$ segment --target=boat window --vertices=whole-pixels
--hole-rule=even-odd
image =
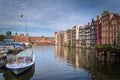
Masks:
[[[9,58],[8,61],[10,63],[15,63],[16,62],[16,58]]]
[[[26,57],[25,60],[25,62],[32,62],[32,58],[30,57]]]
[[[18,63],[24,62],[24,57],[19,57],[17,60]]]

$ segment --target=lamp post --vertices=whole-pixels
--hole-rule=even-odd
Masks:
[[[30,41],[29,40],[29,35],[27,31],[27,20],[26,18],[25,25],[25,30],[26,38],[26,42]],[[19,17],[23,18],[23,15],[22,15]]]
[[[25,25],[25,31],[27,37],[27,20],[26,18]],[[22,18],[23,18],[24,15],[19,16]]]

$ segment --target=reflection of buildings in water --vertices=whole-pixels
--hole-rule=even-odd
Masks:
[[[62,60],[65,60],[75,68],[77,69],[81,68],[85,69],[92,74],[92,80],[113,80],[111,79],[119,80],[120,78],[120,71],[119,69],[120,65],[115,65],[114,63],[114,65],[110,63],[107,63],[103,62],[105,63],[101,62],[103,63],[97,61],[96,59],[96,55],[94,54],[96,54],[95,50],[84,49],[78,48],[74,48],[68,49],[66,46],[66,48],[64,47],[60,48],[62,47],[57,47],[58,52],[56,53],[57,57],[58,58]]]
[[[69,57],[68,62],[74,66],[72,67],[75,67],[75,63],[76,57],[75,59],[76,52],[75,48],[71,48],[71,52],[67,54],[69,55]]]
[[[76,53],[75,58],[76,59],[75,64],[76,68],[79,69],[80,68],[79,59],[79,48],[76,48],[76,52],[75,55]]]
[[[68,60],[68,48],[66,46],[63,51],[64,60]]]
[[[96,57],[98,61],[103,61],[101,62],[108,61],[114,63],[115,62],[119,63],[120,61],[120,55],[118,51],[114,50],[108,51],[100,50],[96,50]]]
[[[69,51],[67,47],[59,46],[55,46],[55,57],[60,59],[63,60],[68,61],[68,57]]]
[[[55,47],[54,52],[55,58],[57,58],[58,48],[58,46],[56,44],[55,46],[54,49]]]
[[[86,49],[79,49],[79,64],[81,68],[87,67],[86,66],[90,63],[88,63],[88,54],[86,53]]]
[[[9,70],[8,69],[6,73],[4,73],[5,80],[30,80],[30,78],[32,78],[35,71],[35,65],[34,65],[26,71],[19,75],[16,75],[14,74]]]
[[[103,80],[120,80],[120,75],[119,77],[120,73],[120,69],[119,71],[120,65],[120,64],[114,64],[116,63],[112,64],[108,62],[96,62],[96,63],[93,68],[94,68],[94,72],[90,72],[93,74],[93,80],[98,80],[96,79]]]
[[[60,50],[62,50],[62,46],[55,46],[55,57],[57,58],[61,58],[59,59],[63,58],[61,56],[63,52]]]
[[[43,54],[45,50],[46,52],[45,48],[46,50],[46,46],[44,45],[39,46],[41,45],[39,45],[37,45],[33,47],[36,51],[37,49],[37,53],[42,52]]]
[[[77,68],[78,70],[80,67],[84,67],[82,68],[86,67],[86,68],[90,66],[88,65],[92,63],[88,62],[91,60],[89,60],[90,58],[89,59],[90,54],[90,50],[83,49],[77,48],[70,48],[70,49],[67,47],[59,46],[55,46],[55,56],[60,59],[63,60],[65,60],[69,63],[73,65],[73,67]]]

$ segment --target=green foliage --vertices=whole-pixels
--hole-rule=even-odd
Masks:
[[[98,49],[115,49],[116,47],[109,45],[95,45],[95,48]]]
[[[6,38],[5,37],[4,35],[0,35],[0,41],[4,41],[2,40]]]
[[[69,48],[71,44],[71,41],[69,39],[68,46]]]

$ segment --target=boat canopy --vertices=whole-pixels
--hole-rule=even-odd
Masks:
[[[28,49],[24,51],[21,51],[18,55],[17,53],[16,57],[31,57],[32,53],[32,50]]]

